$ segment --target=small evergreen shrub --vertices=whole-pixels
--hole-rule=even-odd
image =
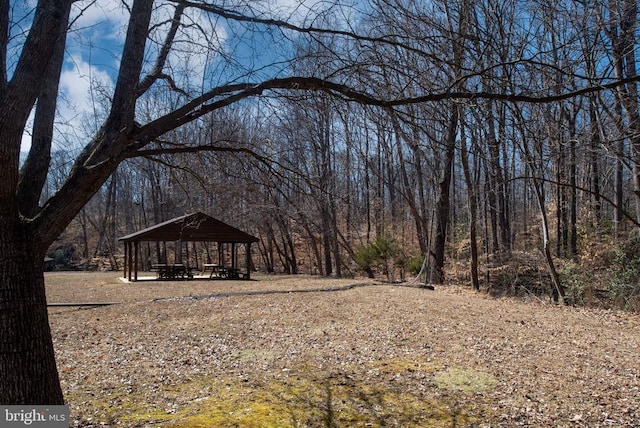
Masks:
[[[422,267],[423,261],[424,261],[422,256],[413,256],[406,261],[406,268],[409,273],[415,276],[419,273]]]
[[[355,262],[371,277],[373,277],[374,269],[381,267],[388,278],[391,274],[389,265],[399,253],[398,246],[394,240],[382,237],[380,237],[373,241],[368,243],[358,248],[355,254]]]

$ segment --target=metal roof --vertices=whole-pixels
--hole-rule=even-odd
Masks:
[[[243,243],[258,242],[259,239],[227,224],[221,221],[211,217],[201,212],[196,212],[169,220],[131,234],[118,238],[119,241],[192,241],[207,242],[230,243]]]

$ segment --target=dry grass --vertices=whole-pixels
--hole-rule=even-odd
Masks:
[[[90,301],[120,301],[119,305],[94,308],[50,308],[50,315],[61,378],[75,426],[262,427],[443,426],[638,426],[640,422],[640,317],[631,314],[494,299],[452,286],[428,290],[358,281],[287,276],[258,277],[256,281],[120,282],[114,273],[51,273],[46,276],[49,302]],[[210,298],[180,298],[206,295]]]

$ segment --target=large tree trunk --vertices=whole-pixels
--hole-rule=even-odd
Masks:
[[[36,213],[41,190],[47,174],[57,86],[57,80],[64,50],[64,33],[69,16],[70,2],[40,0],[38,4],[28,36],[10,82],[6,82],[4,74],[0,83],[0,403],[7,405],[30,404],[63,404],[63,396],[58,376],[48,318],[43,272],[43,259],[49,241],[43,239],[29,219]],[[18,171],[20,142],[29,115],[38,96],[40,99],[36,113],[31,153],[20,176]],[[8,20],[8,10],[1,6],[2,14],[0,18],[3,28]]]
[[[456,101],[452,101],[449,105],[449,114],[444,144],[445,148],[445,155],[442,179],[439,184],[439,194],[436,206],[436,230],[434,246],[434,270],[431,281],[440,284],[444,283],[445,278],[444,273],[445,251],[447,232],[449,226],[451,205],[451,188],[455,156],[456,140],[459,128],[460,109]],[[458,35],[466,33],[468,27],[469,11],[465,3],[459,12],[457,24],[452,21],[449,22],[449,30],[453,36],[452,43],[454,69],[457,76],[462,69],[464,49],[464,39]]]
[[[38,96],[52,96],[51,80],[44,77],[51,71],[56,45],[61,46],[60,35],[67,29],[70,1],[39,0],[30,30],[10,82],[0,81],[0,403],[7,405],[18,404],[63,404],[63,396],[59,382],[48,318],[42,265],[46,249],[65,228],[126,156],[135,113],[135,90],[141,70],[145,43],[153,4],[151,0],[136,1],[131,8],[131,17],[117,85],[114,93],[112,110],[102,129],[80,155],[63,187],[41,207],[37,206],[42,179],[47,162],[48,138],[36,138],[32,143],[34,158],[18,173],[20,142],[30,113]],[[46,113],[41,120],[43,127],[37,135],[47,136],[45,125],[52,123]],[[8,22],[7,10],[1,6],[0,24]],[[27,179],[39,176],[35,184]],[[41,103],[51,108],[54,103]]]
[[[58,377],[48,318],[42,265],[44,253],[32,244],[37,241],[26,226],[17,219],[11,221],[0,215],[0,260],[2,264],[0,268],[0,374],[0,404],[46,404],[50,405],[63,404],[63,396]]]

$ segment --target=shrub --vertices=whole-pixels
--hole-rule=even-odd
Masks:
[[[413,256],[406,261],[406,268],[409,273],[413,275],[417,275],[419,274],[423,264],[424,260],[422,256]]]
[[[50,257],[54,260],[55,270],[66,270],[74,268],[74,263],[76,256],[75,248],[72,245],[68,244],[59,247],[55,249],[51,254],[50,252]]]
[[[579,264],[572,262],[567,262],[559,271],[560,279],[562,284],[565,288],[565,297],[567,302],[574,305],[584,306],[592,303],[592,298],[593,294],[592,289],[593,285],[589,279],[589,274]]]
[[[636,311],[640,309],[640,237],[636,236],[620,244],[614,252],[613,262],[610,269],[611,273],[611,280],[608,285],[608,290],[613,304],[623,309]]]
[[[355,262],[367,273],[369,277],[373,277],[373,268],[381,265],[388,278],[390,274],[389,269],[389,263],[398,253],[398,247],[394,240],[380,237],[373,241],[368,243],[358,248],[355,254]]]

